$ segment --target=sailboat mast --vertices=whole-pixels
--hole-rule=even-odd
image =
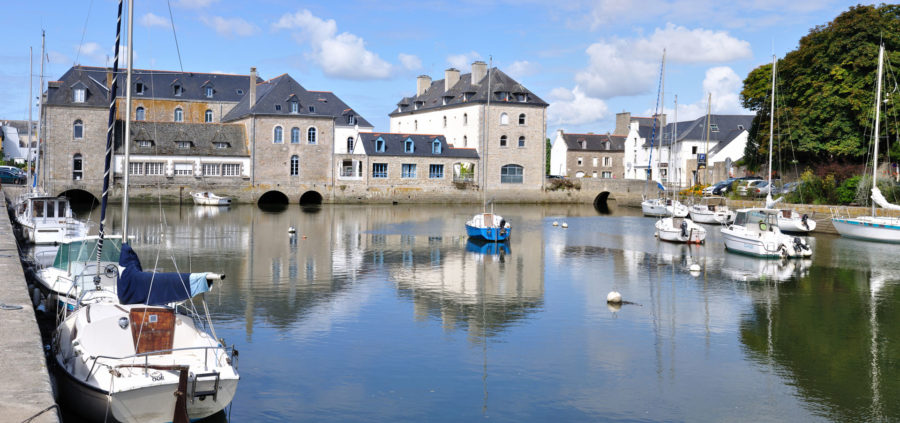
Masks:
[[[489,141],[487,137],[489,133],[489,111],[491,96],[491,88],[492,56],[489,56],[489,62],[487,76],[488,82],[486,95],[487,99],[485,109],[483,120],[483,132],[482,143],[483,147],[481,161],[482,186],[483,206],[483,212],[486,212],[486,191],[487,181],[486,168],[487,152]]]
[[[664,125],[661,117],[665,115],[664,109],[665,109],[664,95],[665,89],[665,57],[666,51],[664,48],[661,72],[660,106],[657,116],[654,116],[654,119],[659,120],[660,130],[661,136],[664,132]],[[660,176],[660,183],[661,181],[661,165],[662,139],[662,135],[660,138],[660,151],[658,155],[658,162],[657,169]],[[651,171],[651,177],[652,175],[652,169]]]
[[[29,60],[30,64],[29,71],[28,110],[28,128],[27,132],[28,136],[27,146],[26,175],[27,178],[32,178],[31,173],[32,147],[31,148],[32,138],[32,111],[33,107],[32,103],[33,87],[33,48],[29,46]],[[30,183],[28,188],[30,191]]]
[[[875,114],[874,137],[873,171],[873,189],[877,187],[877,176],[879,139],[880,119],[880,110],[882,85],[883,67],[884,45],[882,44],[879,50],[878,67],[876,87]],[[872,215],[875,216],[875,205],[873,200],[872,209]]]
[[[653,122],[652,122],[650,138],[650,148],[649,152],[647,174],[646,176],[643,195],[646,195],[647,186],[652,178],[652,156],[654,144],[653,144],[655,136],[656,128],[659,122],[658,115],[660,104],[660,97],[664,84],[663,80],[664,76],[665,62],[666,48],[663,52],[660,71],[660,87],[658,93],[657,104],[655,105],[654,116],[652,116]]]
[[[672,138],[670,142],[669,149],[669,168],[666,172],[672,172],[672,155],[673,148],[677,140],[677,94],[674,97],[674,110],[672,134]],[[680,179],[676,174],[676,179],[680,189]],[[672,175],[667,175],[670,177],[667,179],[671,180]],[[675,168],[678,168],[677,163]]]
[[[43,157],[41,154],[41,133],[44,120],[43,117],[43,84],[44,66],[45,44],[45,31],[42,30],[42,35],[41,54],[40,58],[41,64],[40,68],[39,89],[39,107],[38,111],[39,121],[37,128],[37,154],[35,176],[33,180],[32,186],[35,187],[39,175],[44,172],[44,166],[39,164]]]
[[[770,195],[772,191],[772,181],[773,151],[774,129],[775,96],[776,70],[777,63],[775,54],[773,55],[772,70],[772,83],[770,113],[770,136],[769,141],[768,174],[768,181],[767,183]]]
[[[710,182],[708,177],[709,173],[709,165],[710,159],[708,155],[709,153],[710,124],[711,110],[711,93],[712,92],[708,93],[707,110],[706,123],[706,135],[705,154],[704,173],[708,176],[702,179],[705,184]]]
[[[127,55],[127,71],[125,92],[126,92],[125,120],[124,127],[124,158],[123,162],[124,180],[122,219],[123,219],[122,228],[123,244],[128,244],[128,238],[129,186],[130,162],[130,146],[131,98],[132,75],[133,65],[133,51],[134,47],[133,36],[133,0],[128,0],[127,46],[128,50]]]

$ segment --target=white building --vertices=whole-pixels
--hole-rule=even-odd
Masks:
[[[37,121],[32,122],[31,148],[28,147],[29,142],[28,137],[28,121],[5,121],[0,124],[0,138],[2,138],[2,148],[4,159],[13,161],[20,164],[25,163],[28,157],[33,157],[36,153],[36,141]]]

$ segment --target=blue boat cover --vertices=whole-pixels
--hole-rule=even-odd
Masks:
[[[209,286],[206,280],[206,273],[161,273],[147,272],[143,270],[136,252],[127,244],[122,244],[119,263],[124,269],[117,282],[117,293],[119,300],[122,304],[132,304],[163,305],[188,299],[200,293],[208,291]]]

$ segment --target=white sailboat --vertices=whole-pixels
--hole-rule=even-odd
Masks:
[[[852,218],[848,217],[832,217],[832,223],[841,236],[872,241],[900,243],[900,218],[877,215],[875,206],[876,204],[885,209],[895,211],[900,210],[900,206],[890,203],[883,195],[877,185],[880,118],[880,111],[884,56],[884,46],[881,44],[879,51],[877,80],[876,87],[875,114],[874,132],[872,139],[874,146],[871,197],[873,201],[871,215]]]
[[[124,237],[116,268],[107,268],[104,276],[115,280],[116,290],[99,289],[85,293],[97,293],[90,303],[79,302],[73,313],[63,308],[63,318],[53,335],[52,348],[61,402],[73,412],[92,421],[144,422],[161,421],[184,423],[209,416],[223,410],[233,399],[239,378],[236,369],[237,352],[218,341],[207,312],[205,324],[212,333],[207,333],[199,324],[199,315],[184,313],[174,305],[207,291],[215,280],[221,280],[224,276],[205,273],[166,273],[144,272],[137,255]],[[109,250],[109,243],[104,243],[104,229],[113,141],[111,129],[107,138],[107,154],[99,235],[97,240],[98,260]],[[128,169],[131,74],[132,60],[128,60],[126,99],[125,169]],[[123,202],[123,234],[128,234],[128,180],[126,172]],[[110,91],[110,129],[115,122],[116,75]],[[118,74],[119,33],[122,5],[120,0],[113,76]],[[132,45],[133,0],[129,0],[128,14],[129,44]],[[101,278],[98,265],[95,281]]]
[[[723,224],[730,223],[734,218],[734,212],[727,205],[727,200],[723,197],[713,196],[701,197],[700,203],[692,204],[690,208],[690,217],[694,222],[708,224]],[[706,136],[707,144],[706,153],[708,158],[711,108],[711,92],[708,96],[706,122]]]
[[[210,206],[226,206],[231,204],[231,198],[226,196],[220,196],[208,191],[203,191],[201,192],[191,192],[192,197],[195,205]]]
[[[700,244],[704,242],[707,234],[706,229],[696,224],[689,218],[681,216],[676,216],[673,212],[673,216],[663,217],[658,220],[655,225],[656,230],[655,234],[660,240],[672,242]],[[672,141],[669,148],[669,160],[671,163],[671,156],[672,146],[677,138],[677,123],[673,126]],[[677,97],[676,95],[674,115],[676,123],[677,121]]]

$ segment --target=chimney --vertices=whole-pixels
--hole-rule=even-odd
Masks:
[[[250,67],[250,81],[249,94],[248,92],[249,98],[249,108],[251,112],[256,102],[257,71],[255,67]]]
[[[448,91],[459,81],[460,71],[454,68],[450,68],[445,71],[445,92]]]
[[[653,116],[656,118],[658,122],[658,128],[663,129],[661,128],[665,128],[666,124],[666,115],[664,114],[658,114]]]
[[[631,119],[630,112],[623,112],[616,114],[616,121],[614,135],[627,135],[629,131],[629,127]]]
[[[111,89],[113,80],[113,74],[111,69],[108,69],[107,73],[106,84],[107,88],[110,89]]]
[[[474,85],[480,83],[482,79],[486,76],[487,72],[487,66],[485,62],[481,61],[477,61],[472,63],[471,67],[472,71],[471,73],[472,77],[471,83]]]
[[[421,75],[417,77],[417,88],[416,95],[419,96],[423,95],[430,86],[432,81],[430,77],[426,75]]]

